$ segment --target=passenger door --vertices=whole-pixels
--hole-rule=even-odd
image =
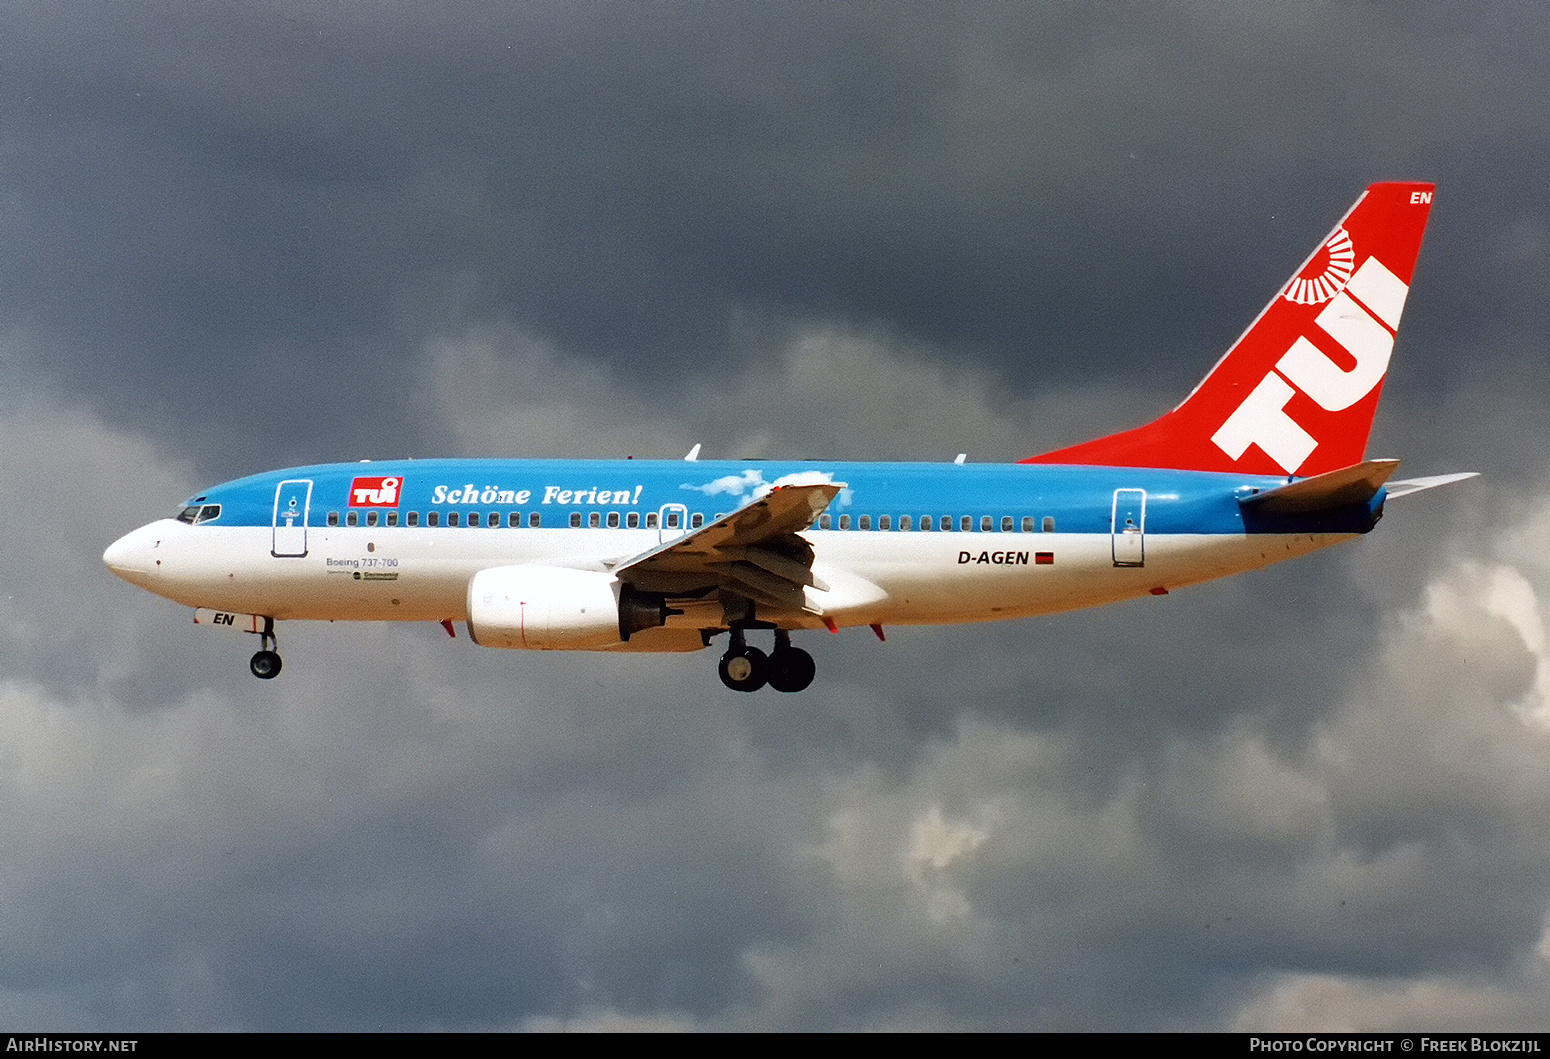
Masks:
[[[308,551],[307,526],[313,480],[287,480],[279,483],[276,490],[272,523],[272,545],[271,554],[275,557],[305,557]]]
[[[1117,567],[1143,567],[1145,558],[1145,522],[1146,492],[1142,489],[1119,489],[1114,492],[1111,527],[1111,538],[1113,565]]]

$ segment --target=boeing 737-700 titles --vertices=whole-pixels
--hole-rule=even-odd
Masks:
[[[446,459],[309,466],[256,475],[215,487],[187,501],[176,516],[136,529],[108,547],[103,560],[118,577],[196,610],[194,621],[258,634],[250,670],[265,680],[280,673],[276,623],[291,620],[459,622],[480,646],[545,650],[694,651],[728,636],[718,672],[729,689],[800,691],[814,679],[814,660],[790,641],[792,632],[853,627],[984,622],[1091,607],[1248,571],[1355,538],[1373,529],[1390,499],[1471,476],[1467,473],[1391,482],[1398,462],[1363,458],[1435,190],[1429,183],[1373,184],[1182,404],[1148,425],[1011,464],[698,461],[615,461]],[[755,629],[773,633],[769,655],[747,642]]]

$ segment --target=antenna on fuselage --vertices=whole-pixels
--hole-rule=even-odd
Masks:
[[[966,453],[958,453],[953,461],[954,465],[963,465],[966,460]]]
[[[686,455],[683,460],[690,462],[697,462],[701,448],[701,443],[696,443]]]

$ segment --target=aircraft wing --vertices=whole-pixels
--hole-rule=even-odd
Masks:
[[[808,527],[845,486],[836,482],[778,486],[760,499],[684,535],[615,565],[612,570],[622,581],[646,592],[686,593],[719,587],[763,604],[786,609],[804,610],[804,587],[828,588],[812,572],[813,548],[798,532]]]

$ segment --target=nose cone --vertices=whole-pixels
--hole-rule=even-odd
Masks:
[[[127,581],[142,587],[149,587],[149,582],[156,567],[156,551],[160,543],[158,524],[152,524],[133,531],[111,544],[103,554],[103,562],[113,573]]]

